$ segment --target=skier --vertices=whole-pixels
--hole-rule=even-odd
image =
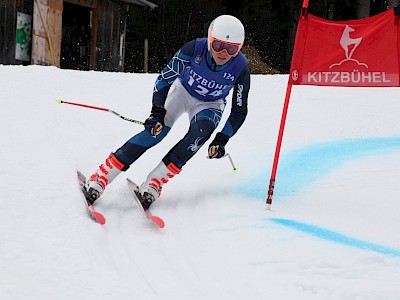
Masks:
[[[144,123],[145,129],[131,138],[115,152],[111,154],[85,184],[87,202],[92,203],[100,197],[107,185],[111,183],[122,171],[126,171],[145,151],[157,144],[166,136],[177,119],[185,112],[189,115],[190,125],[187,133],[164,157],[154,170],[149,173],[146,180],[139,186],[139,199],[146,211],[153,202],[159,198],[162,186],[178,173],[187,162],[204,144],[210,137],[220,122],[226,103],[226,98],[233,87],[232,108],[229,117],[221,132],[218,132],[208,148],[208,158],[222,158],[225,154],[225,146],[230,138],[235,134],[246,118],[247,112],[247,101],[250,84],[250,72],[248,68],[248,61],[240,51],[245,39],[245,34],[243,25],[237,18],[229,15],[221,15],[212,21],[208,30],[208,38],[201,38],[193,40],[179,49],[159,75],[155,83],[152,100],[152,106],[151,113]]]

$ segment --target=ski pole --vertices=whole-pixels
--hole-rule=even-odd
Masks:
[[[238,170],[234,164],[232,159],[229,153],[225,153],[227,154],[223,154],[225,155],[221,157],[228,157],[232,166],[232,169],[235,174]],[[212,157],[208,156],[205,157],[208,159],[212,159]]]
[[[112,113],[117,116],[124,120],[137,124],[142,125],[144,125],[144,122],[140,121],[125,117],[114,111],[109,109],[100,107],[94,106],[78,103],[71,102],[60,100],[62,99],[58,99],[55,101],[59,104],[66,104],[78,106],[87,108],[99,110],[108,112]]]
[[[234,164],[232,159],[229,153],[228,153],[224,156],[228,156],[229,159],[233,169],[233,172],[237,172],[238,170]]]

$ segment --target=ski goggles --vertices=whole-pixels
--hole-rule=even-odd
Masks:
[[[212,50],[216,52],[216,53],[220,53],[224,51],[230,56],[234,56],[239,52],[240,48],[241,45],[236,43],[231,43],[214,38],[211,38],[210,43]]]

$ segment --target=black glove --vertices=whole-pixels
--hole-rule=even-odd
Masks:
[[[164,119],[166,112],[165,108],[163,107],[153,106],[151,111],[151,115],[146,120],[144,123],[145,129],[154,137],[155,137],[159,134],[160,134],[165,125],[164,123]]]
[[[229,140],[229,137],[224,134],[220,132],[218,133],[217,133],[214,139],[209,146],[208,151],[208,157],[211,158],[220,158],[225,156],[225,146]]]

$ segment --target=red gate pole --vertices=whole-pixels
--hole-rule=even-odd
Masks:
[[[277,170],[280,153],[280,152],[282,141],[285,125],[290,98],[292,88],[292,84],[289,82],[287,86],[286,94],[285,99],[281,120],[279,132],[277,140],[276,147],[273,164],[270,181],[267,198],[266,201],[267,206],[266,208],[267,210],[271,210],[272,199],[275,185],[276,172]]]
[[[285,125],[287,113],[289,105],[292,87],[290,79],[288,82],[285,99],[284,104],[277,141],[272,170],[270,180],[267,198],[266,201],[267,206],[266,207],[267,210],[271,210],[272,201],[275,185],[276,175],[278,164],[280,153],[282,141]],[[303,0],[303,3],[300,15],[301,19],[305,18],[307,14],[309,0]]]

